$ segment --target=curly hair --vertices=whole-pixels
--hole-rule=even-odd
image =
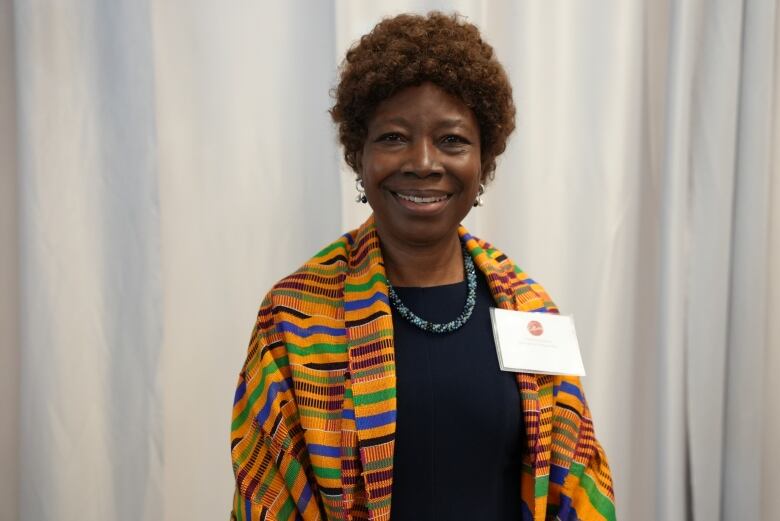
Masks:
[[[492,47],[481,38],[478,28],[457,14],[448,15],[434,11],[426,15],[403,14],[383,20],[349,49],[340,69],[340,80],[334,94],[335,103],[329,112],[337,125],[346,163],[357,172],[358,168],[357,159],[366,138],[368,121],[377,105],[402,89],[429,81],[462,100],[474,113],[480,129],[481,159],[484,180],[492,179],[495,169],[495,158],[505,150],[507,139],[515,127],[515,110],[510,82],[503,68],[496,58]]]

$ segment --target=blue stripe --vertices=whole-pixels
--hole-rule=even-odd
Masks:
[[[533,516],[526,502],[522,500],[522,521],[534,521]]]
[[[302,328],[290,322],[280,321],[277,325],[281,332],[289,332],[305,338],[315,334],[324,333],[333,336],[345,336],[345,328],[332,328],[320,325],[313,325],[306,328]]]
[[[309,454],[315,455],[331,457],[340,457],[340,447],[336,447],[324,445],[316,444],[308,444],[307,446]]]
[[[305,485],[301,491],[301,495],[297,503],[299,513],[304,512],[309,501],[311,499],[312,493],[310,486]]]
[[[386,425],[396,421],[396,411],[390,411],[368,416],[356,418],[356,421],[358,429],[367,429]]]
[[[342,414],[342,418],[344,419],[355,420],[354,410],[352,409],[343,409]]]
[[[238,402],[244,395],[246,391],[246,382],[242,381],[236,390],[234,400],[234,404]]]
[[[381,292],[376,292],[374,295],[366,299],[361,300],[349,301],[345,301],[344,305],[345,311],[353,311],[365,308],[370,306],[376,302],[380,300],[389,305],[389,301],[387,295]]]
[[[251,521],[251,502],[249,498],[245,498],[245,521]]]
[[[274,403],[275,399],[279,392],[284,392],[289,390],[288,381],[284,380],[283,381],[271,383],[268,389],[267,396],[263,407],[256,416],[256,419],[259,425],[263,425],[268,418],[272,404]]]
[[[564,494],[560,494],[560,506],[558,510],[556,519],[560,519],[562,521],[577,521],[580,519],[577,515],[576,510],[572,506],[572,499]]]
[[[581,402],[585,403],[585,400],[581,393],[580,389],[575,385],[569,382],[563,381],[558,385],[554,389],[554,395],[557,395],[560,390],[566,393],[574,396],[578,398]]]
[[[550,467],[550,481],[557,484],[562,485],[565,479],[569,472],[566,468],[557,465],[551,464]]]
[[[527,278],[520,281],[522,282],[530,285],[531,284],[536,284],[536,282],[531,278]]]
[[[342,237],[347,239],[347,240],[350,246],[354,244],[354,240],[352,235],[348,232],[344,234],[343,233]]]

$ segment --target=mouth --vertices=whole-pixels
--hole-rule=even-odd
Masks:
[[[452,197],[452,194],[436,190],[437,191],[429,190],[425,191],[419,190],[409,190],[397,191],[389,190],[398,203],[407,210],[416,214],[428,214],[435,213],[444,208]]]
[[[391,192],[396,197],[403,200],[418,204],[432,204],[445,201],[451,197],[451,194],[425,195],[421,195],[398,192]]]

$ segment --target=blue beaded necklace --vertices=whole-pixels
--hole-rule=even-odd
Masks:
[[[462,313],[455,319],[447,323],[433,323],[425,320],[416,315],[402,302],[389,281],[387,281],[389,297],[390,301],[398,313],[412,324],[417,327],[425,331],[441,334],[449,333],[457,330],[463,326],[469,319],[474,309],[476,301],[476,289],[477,281],[473,259],[464,246],[463,249],[463,260],[468,286],[468,293]]]

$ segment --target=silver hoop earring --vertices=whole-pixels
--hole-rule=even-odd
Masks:
[[[474,207],[483,206],[483,202],[482,197],[484,195],[485,189],[485,185],[482,183],[480,183],[479,188],[478,194],[473,204]]]
[[[355,198],[356,203],[363,203],[363,204],[367,203],[367,198],[365,194],[365,190],[363,182],[361,177],[356,177],[356,189],[358,193]]]

